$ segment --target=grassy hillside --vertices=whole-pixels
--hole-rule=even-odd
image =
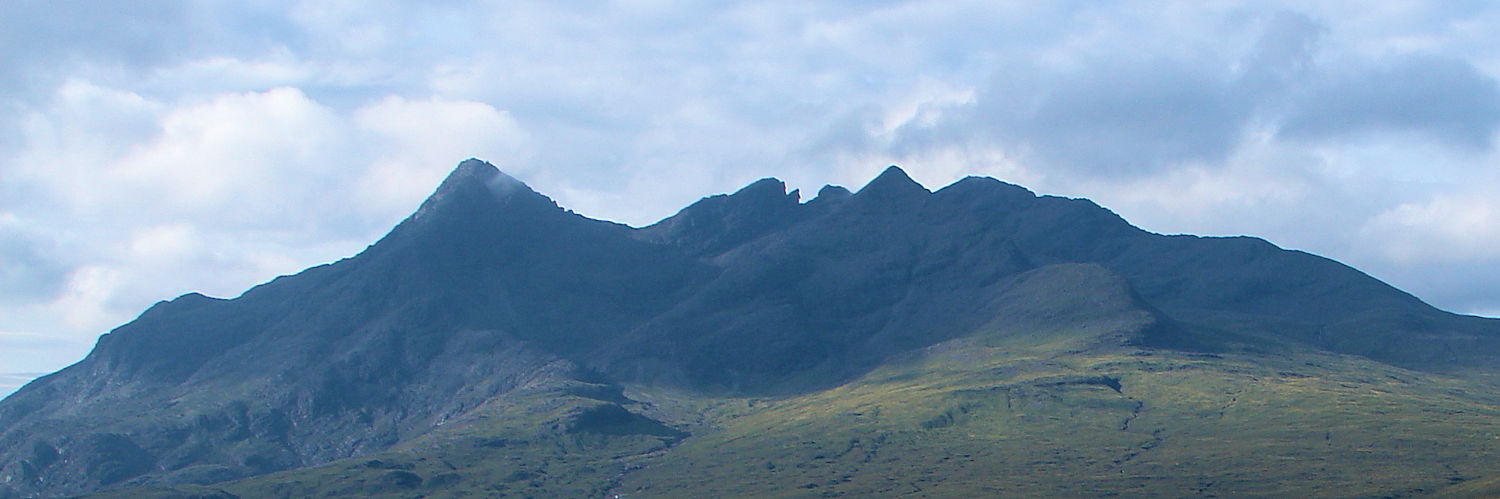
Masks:
[[[620,488],[652,497],[727,496],[819,497],[908,496],[918,497],[1027,496],[1307,496],[1358,497],[1421,494],[1500,472],[1500,411],[1488,388],[1460,380],[1415,373],[1347,357],[1325,356],[1255,359],[1119,350],[1061,356],[964,345],[881,370],[857,382],[818,394],[777,401],[750,401],[714,412],[720,431],[688,439],[653,466],[628,475]]]
[[[895,359],[858,380],[824,391],[780,398],[718,398],[647,386],[619,387],[553,380],[535,383],[443,424],[427,436],[382,454],[211,486],[152,490],[164,495],[221,493],[249,497],[357,496],[404,497],[969,497],[981,496],[1269,497],[1490,496],[1500,473],[1500,395],[1489,382],[1410,371],[1351,356],[1311,352],[1272,355],[1194,354],[1123,346],[1117,331],[1088,325],[1115,324],[1137,312],[1122,310],[1119,315],[1079,322],[1072,334],[1046,333],[1046,340],[994,327]]]

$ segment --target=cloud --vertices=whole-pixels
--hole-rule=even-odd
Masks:
[[[4,173],[9,185],[18,180],[45,182],[55,178],[67,165],[91,165],[127,153],[129,149],[151,138],[158,130],[158,118],[163,106],[134,92],[97,85],[85,80],[75,78],[63,82],[44,100],[23,111],[7,117],[18,133],[14,135],[16,144],[4,150],[11,153]]]
[[[1386,278],[1406,290],[1443,308],[1500,318],[1500,301],[1496,300],[1495,290],[1500,288],[1500,202],[1491,194],[1498,184],[1480,175],[1474,185],[1452,190],[1439,191],[1424,199],[1397,204],[1366,220],[1351,237],[1356,241],[1350,257],[1364,263],[1364,268]]]
[[[512,173],[523,174],[530,166],[530,136],[509,113],[479,102],[431,98],[423,100],[410,100],[397,96],[388,97],[357,109],[351,118],[353,127],[368,137],[363,141],[370,161],[367,172],[360,178],[352,180],[366,209],[377,210],[387,217],[403,215],[422,200],[435,185],[433,179],[440,179],[452,167],[454,151],[463,151],[467,155],[489,159],[503,167],[518,164],[521,168],[509,168]]]
[[[1250,113],[1247,103],[1240,102],[1229,91],[1225,75],[1212,72],[1204,64],[1170,60],[1142,60],[1119,64],[1101,62],[1086,73],[1054,77],[1053,87],[1030,113],[993,123],[999,134],[1016,138],[1037,153],[1046,164],[1108,176],[1140,174],[1166,166],[1191,161],[1205,162],[1222,160],[1237,143],[1241,129]],[[988,95],[980,99],[1004,97]]]
[[[95,2],[68,0],[57,1],[17,0],[0,5],[0,21],[4,22],[6,29],[0,31],[0,44],[9,48],[0,52],[0,62],[15,71],[6,71],[1,79],[7,88],[24,87],[26,76],[51,75],[81,60],[140,67],[154,64],[169,58],[175,47],[187,45],[180,27],[188,26],[186,12],[182,5],[168,2],[155,2],[143,5],[102,5]],[[30,50],[16,50],[25,46]],[[47,68],[49,62],[55,65]]]
[[[1440,56],[1403,56],[1343,72],[1325,75],[1298,97],[1294,108],[1284,119],[1280,136],[1296,140],[1334,139],[1375,132],[1419,132],[1427,138],[1440,140],[1455,146],[1476,150],[1488,150],[1500,121],[1500,88],[1494,78],[1480,72],[1468,62]]]
[[[0,4],[0,65],[8,69],[0,74],[0,87],[9,97],[24,100],[44,98],[55,83],[79,77],[112,83],[138,80],[161,68],[195,60],[217,57],[244,57],[280,47],[297,46],[303,34],[280,13],[277,5],[248,2],[192,2],[164,1],[139,4],[117,4],[78,0],[13,0]]]
[[[1462,262],[1476,266],[1500,261],[1500,213],[1500,201],[1490,194],[1462,193],[1438,195],[1424,202],[1399,204],[1370,219],[1361,229],[1361,234],[1379,254],[1393,263],[1407,264]]]
[[[50,300],[61,290],[68,269],[67,264],[57,260],[58,252],[51,242],[31,228],[21,226],[15,216],[7,213],[0,213],[0,301],[28,305]]]
[[[1236,69],[1241,73],[1238,83],[1242,91],[1248,92],[1247,98],[1263,98],[1285,90],[1285,87],[1304,79],[1314,64],[1319,46],[1329,31],[1328,26],[1304,14],[1291,11],[1279,11],[1270,16],[1253,44]]]
[[[997,65],[992,76],[966,101],[935,107],[922,120],[903,124],[894,139],[883,141],[893,149],[948,148],[983,136],[989,146],[1032,166],[1074,175],[1125,178],[1151,176],[1166,169],[1222,164],[1253,134],[1267,128],[1276,131],[1272,138],[1314,147],[1344,142],[1376,132],[1387,134],[1370,140],[1388,140],[1417,133],[1464,154],[1487,150],[1500,118],[1500,86],[1469,62],[1436,54],[1364,54],[1325,44],[1328,26],[1303,14],[1281,10],[1267,15],[1232,17],[1224,35],[1223,50],[1137,50],[1132,36],[1109,27],[1098,29],[1106,34],[1088,37],[1064,57],[1021,58]],[[869,147],[872,142],[847,135],[874,130],[868,122],[845,122],[842,142],[851,148]],[[1191,46],[1200,33],[1187,29],[1151,34]]]
[[[118,205],[148,199],[153,206],[133,206],[141,211],[174,218],[211,219],[220,225],[258,229],[303,222],[302,215],[324,198],[318,193],[348,167],[339,163],[339,154],[347,149],[339,117],[293,88],[282,87],[266,91],[221,95],[207,102],[175,108],[161,117],[159,134],[112,165],[109,185],[96,187]],[[162,206],[172,207],[172,212],[161,213]]]
[[[67,203],[77,214],[127,216],[143,221],[182,222],[213,226],[219,230],[308,231],[346,235],[366,232],[415,205],[436,181],[451,167],[453,151],[515,159],[524,157],[525,133],[507,113],[482,103],[441,99],[411,101],[394,95],[343,113],[315,101],[295,88],[279,87],[264,91],[222,94],[203,102],[153,102],[132,93],[76,82],[63,87],[53,108],[35,113],[28,133],[29,151],[18,164],[17,180],[26,180],[19,194]],[[59,164],[88,165],[86,175],[56,175]],[[379,221],[363,219],[360,210],[378,211]],[[355,200],[401,203],[374,207]],[[329,217],[308,217],[307,213],[342,214]],[[368,185],[365,191],[350,191],[349,186]],[[409,172],[421,172],[422,178],[409,177]]]
[[[1004,52],[1008,57],[987,65],[992,71],[965,87],[950,84],[949,97],[927,99],[906,122],[891,126],[888,113],[878,110],[893,100],[901,103],[903,95],[871,104],[875,110],[853,110],[865,117],[848,116],[833,125],[842,129],[826,136],[839,138],[829,145],[854,149],[879,145],[898,155],[923,155],[921,149],[986,148],[1042,170],[1120,178],[1150,174],[1175,165],[1221,161],[1235,149],[1255,110],[1255,101],[1245,96],[1234,70],[1240,53],[1207,54],[1139,51],[1119,25],[1106,23],[1081,39],[1048,40],[1058,34],[1049,32],[1020,45],[1056,43],[1078,46],[1061,54],[1038,47],[1035,53]],[[1265,55],[1253,62],[1266,65],[1271,58]],[[1163,33],[1170,38],[1185,33]],[[861,133],[878,137],[858,138]]]

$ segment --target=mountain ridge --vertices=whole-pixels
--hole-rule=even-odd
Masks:
[[[710,396],[791,397],[834,389],[934,345],[973,340],[994,348],[1062,344],[1065,351],[1110,352],[1141,348],[1209,355],[1276,355],[1307,350],[1357,356],[1416,371],[1446,373],[1488,369],[1500,356],[1500,321],[1452,315],[1338,262],[1252,239],[1149,234],[1089,200],[1044,196],[991,178],[969,177],[932,192],[892,165],[856,192],[828,185],[807,203],[777,179],[761,179],[731,194],[707,197],[656,223],[639,229],[574,214],[487,162],[464,160],[414,213],[359,255],[264,283],[229,301],[190,293],[156,305],[102,337],[88,358],[32,383],[0,403],[0,497],[79,493],[126,485],[213,483],[377,453],[441,432],[442,423],[508,407],[555,407],[565,434],[633,435],[675,444],[679,431],[650,416],[623,387],[662,387]],[[558,393],[565,402],[537,402],[536,393]]]

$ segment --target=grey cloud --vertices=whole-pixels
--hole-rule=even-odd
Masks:
[[[1438,56],[1408,56],[1373,67],[1328,75],[1298,100],[1279,131],[1281,137],[1297,140],[1314,140],[1336,138],[1372,131],[1423,132],[1453,145],[1480,150],[1490,149],[1492,137],[1500,123],[1500,88],[1494,78],[1481,73],[1467,62]]]
[[[869,150],[878,147],[871,133],[872,129],[878,126],[880,109],[871,104],[850,109],[833,117],[821,126],[821,133],[809,139],[800,149],[799,153],[815,157],[830,158],[842,152]],[[916,130],[902,134],[903,139],[916,143],[921,140],[918,136],[922,131]]]
[[[158,61],[187,41],[179,27],[186,25],[186,13],[180,4],[165,2],[115,3],[69,0],[14,0],[0,5],[0,38],[6,48],[1,54],[7,64],[26,59],[64,63],[75,57],[143,65]]]
[[[189,56],[206,54],[225,55],[245,54],[279,46],[297,46],[305,41],[300,29],[275,5],[260,6],[242,2],[212,3],[173,1],[134,2],[101,2],[85,0],[11,0],[0,5],[0,38],[6,48],[0,55],[6,62],[33,61],[52,64],[88,62],[142,66],[154,66]]]
[[[1303,14],[1289,11],[1282,11],[1273,15],[1266,24],[1250,52],[1242,61],[1241,73],[1236,84],[1237,90],[1258,98],[1276,98],[1275,94],[1284,91],[1286,86],[1305,79],[1307,74],[1312,68],[1313,58],[1320,42],[1329,30],[1326,25]]]
[[[1306,60],[1322,28],[1304,16],[1283,12],[1262,23],[1260,40],[1245,54],[1187,51],[1143,54],[1133,50],[1133,36],[1150,37],[1128,30],[1114,33],[1113,43],[1098,44],[1075,54],[1074,63],[1058,65],[1034,55],[999,61],[989,81],[977,90],[972,102],[939,110],[940,120],[903,126],[891,146],[898,152],[978,142],[1000,147],[1038,167],[1062,173],[1115,178],[1148,175],[1185,162],[1211,163],[1221,161],[1237,147],[1243,132],[1268,93],[1278,92]]]
[[[85,0],[11,0],[0,3],[0,82],[0,151],[20,146],[24,115],[52,97],[56,89],[70,78],[98,82],[128,82],[137,88],[169,95],[206,90],[199,88],[151,88],[147,81],[153,72],[200,57],[256,55],[298,38],[288,22],[266,8],[237,3],[162,1],[138,2],[100,2]]]
[[[49,248],[45,242],[5,227],[0,227],[0,302],[9,305],[25,305],[45,302],[53,299],[62,289],[70,268],[55,259],[56,248]]]
[[[130,2],[101,2],[85,0],[12,0],[0,3],[0,65],[7,69],[0,73],[0,89],[10,90],[11,97],[32,98],[51,89],[52,83],[84,72],[130,78],[120,72],[137,76],[200,56],[254,56],[279,47],[297,47],[307,38],[276,6],[260,6],[242,2],[219,3],[170,1]]]
[[[1025,157],[1036,167],[1064,174],[1111,178],[1147,176],[1187,163],[1209,166],[1220,164],[1241,146],[1249,126],[1271,126],[1282,141],[1322,142],[1373,131],[1423,132],[1452,147],[1486,151],[1500,123],[1500,90],[1495,80],[1465,61],[1433,55],[1374,58],[1328,51],[1323,45],[1329,29],[1321,20],[1284,10],[1258,19],[1253,40],[1239,55],[1230,50],[1131,53],[1131,39],[1118,39],[1118,46],[1097,46],[1079,54],[1075,64],[1057,65],[1023,59],[999,64],[990,82],[977,90],[973,102],[949,107],[935,123],[906,124],[889,143],[889,151],[897,154],[974,142],[975,138]],[[1184,40],[1184,44],[1202,44],[1204,40]]]
[[[1249,106],[1230,93],[1224,74],[1214,74],[1207,65],[1165,60],[1155,60],[1104,68],[1060,79],[1032,116],[1008,125],[1028,139],[1028,143],[1042,151],[1052,163],[1106,175],[1143,173],[1169,163],[1191,160],[1214,161],[1223,158],[1235,145]]]
[[[996,144],[1010,151],[1024,153],[1039,166],[1089,176],[1119,177],[1149,174],[1182,161],[1221,161],[1238,143],[1242,129],[1254,112],[1254,102],[1234,92],[1234,79],[1226,65],[1203,61],[1162,58],[1139,58],[1114,61],[1096,60],[1082,69],[1064,72],[1017,65],[997,71],[991,82],[976,93],[973,102],[936,110],[942,117],[932,123],[910,123],[899,129],[892,148],[901,152],[979,141]]]

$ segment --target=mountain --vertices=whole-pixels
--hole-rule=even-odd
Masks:
[[[481,160],[462,162],[413,215],[357,256],[272,280],[228,301],[192,294],[160,303],[102,337],[84,361],[33,382],[0,403],[0,498],[85,494],[188,496],[596,496],[639,493],[653,496],[1020,495],[1393,495],[1432,492],[1491,494],[1499,481],[1500,398],[1493,396],[1500,351],[1500,321],[1446,313],[1341,263],[1248,237],[1211,238],[1149,234],[1088,200],[1043,196],[993,179],[971,177],[931,192],[892,166],[856,192],[829,185],[808,202],[774,178],[701,200],[653,226],[635,228],[579,216]]]

